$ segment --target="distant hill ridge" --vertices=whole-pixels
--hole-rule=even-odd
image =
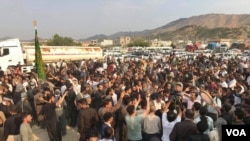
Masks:
[[[233,14],[206,14],[208,15],[193,16],[189,18],[182,18],[175,21],[169,23],[161,27],[154,29],[154,32],[159,32],[172,31],[180,28],[185,26],[192,25],[196,25],[209,28],[216,28],[220,27],[229,28],[236,28],[245,26],[250,25],[250,14],[239,14],[241,15]]]
[[[102,34],[103,39],[115,39],[121,37],[119,36],[144,37],[159,36],[157,35],[172,33],[173,36],[179,36],[177,35],[173,35],[174,30],[175,31],[179,33],[175,33],[177,34],[181,33],[180,29],[184,27],[188,27],[192,26],[199,27],[201,27],[197,29],[202,29],[203,33],[212,31],[212,33],[205,33],[211,35],[209,36],[214,36],[211,34],[216,34],[216,31],[212,29],[220,29],[220,36],[217,37],[223,37],[224,31],[225,30],[229,29],[233,28],[234,30],[232,31],[238,31],[238,28],[240,31],[238,32],[243,33],[239,36],[241,37],[245,37],[248,35],[248,31],[246,31],[246,27],[250,26],[250,14],[207,14],[205,15],[194,16],[187,18],[181,18],[177,20],[171,22],[163,26],[150,30],[141,31],[129,32],[120,32],[107,36],[108,35],[103,36]],[[99,36],[93,36],[86,39],[85,40],[97,39],[101,40],[101,38],[96,38]],[[206,36],[202,37],[202,35],[199,35],[203,38],[206,38]],[[197,28],[193,28],[194,31]],[[221,29],[225,29],[222,32]],[[237,35],[233,35],[236,36],[237,38]],[[229,37],[231,36],[226,36]]]

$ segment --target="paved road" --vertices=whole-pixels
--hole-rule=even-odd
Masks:
[[[49,139],[46,129],[41,129],[41,128],[37,126],[33,126],[32,129],[34,135],[35,141],[49,141]],[[76,129],[73,129],[69,127],[67,127],[67,133],[64,137],[63,135],[62,141],[78,141],[79,139],[79,134],[78,134]]]

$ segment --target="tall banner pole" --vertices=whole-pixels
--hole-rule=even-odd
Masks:
[[[37,74],[39,79],[46,80],[46,76],[44,67],[44,63],[43,63],[41,51],[39,41],[37,34],[37,21],[35,21],[37,20],[33,21],[33,23],[35,31],[35,65]]]

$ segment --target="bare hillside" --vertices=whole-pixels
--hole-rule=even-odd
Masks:
[[[209,28],[216,28],[220,27],[229,28],[236,28],[248,25],[250,25],[250,14],[243,14],[239,15],[233,14],[208,14],[206,15],[195,16],[188,18],[182,18],[175,21],[169,23],[161,27],[157,28],[154,31],[153,29],[153,33],[160,33],[168,31],[173,31],[185,26],[191,25],[195,25],[204,27]]]

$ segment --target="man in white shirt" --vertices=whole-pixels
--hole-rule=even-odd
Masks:
[[[171,99],[170,99],[165,106],[163,111],[162,118],[162,124],[163,134],[161,139],[163,140],[161,141],[170,141],[169,136],[172,131],[173,128],[176,123],[181,121],[182,113],[182,112],[180,109],[178,114],[174,112],[177,110],[173,111],[169,111],[169,107],[172,101]]]
[[[183,97],[183,102],[186,103],[187,103],[187,109],[192,109],[194,103],[196,102],[201,103],[201,98],[199,94],[198,93],[198,89],[196,87],[193,87],[189,88],[185,88],[188,90],[184,90],[188,92],[189,93],[184,94]]]
[[[112,100],[113,105],[116,105],[117,103],[117,93],[116,95],[113,88],[107,88],[106,92],[107,98],[111,98]]]
[[[247,83],[249,87],[250,85],[250,74],[247,78]]]
[[[156,99],[154,100],[153,101],[154,107],[155,105],[155,110],[158,111],[156,110],[161,110],[162,108],[163,106],[164,108],[165,103],[162,99],[163,96],[159,93],[156,95]]]
[[[232,74],[230,77],[230,81],[228,83],[228,87],[234,90],[235,87],[237,82],[234,76]]]
[[[222,86],[220,87],[228,88],[228,84],[226,83],[225,78],[220,78],[220,83],[218,84]]]

